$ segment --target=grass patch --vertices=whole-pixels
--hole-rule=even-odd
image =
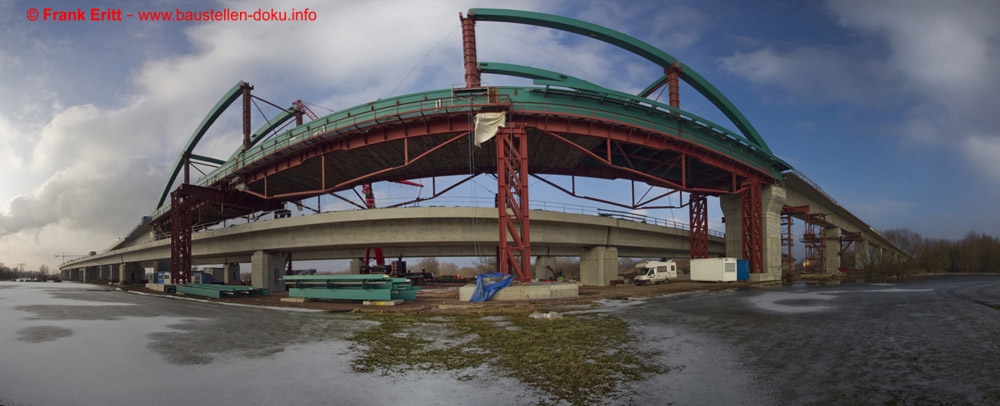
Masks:
[[[472,315],[445,317],[429,317],[423,314],[366,315],[381,324],[352,336],[353,348],[361,354],[354,362],[354,371],[362,373],[390,374],[418,370],[460,370],[488,365],[495,373],[514,378],[551,396],[553,402],[564,401],[573,404],[595,404],[611,398],[627,397],[629,386],[652,375],[667,373],[667,368],[653,362],[650,351],[634,351],[637,342],[635,334],[624,321],[608,315],[581,315],[552,319],[534,319],[525,314],[514,314],[488,318]]]

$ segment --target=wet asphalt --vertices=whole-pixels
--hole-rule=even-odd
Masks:
[[[628,321],[642,336],[636,347],[671,370],[631,384],[634,395],[626,400],[609,399],[609,404],[1000,404],[1000,276],[970,276],[879,285],[852,285],[702,292],[614,303],[605,310]],[[496,378],[484,371],[479,379],[459,380],[466,372],[413,373],[389,378],[353,373],[349,363],[363,347],[353,346],[346,338],[372,323],[349,315],[278,311],[136,295],[76,284],[0,284],[0,405],[119,404],[333,404],[534,404],[545,398],[510,379]]]
[[[645,391],[642,403],[707,404],[785,404],[846,405],[921,404],[1000,405],[1000,277],[990,275],[949,278],[889,284],[786,288],[683,295],[649,300],[622,313],[633,325],[642,326],[650,342],[664,349],[663,361],[673,366],[683,385],[668,375],[656,378],[662,390]]]

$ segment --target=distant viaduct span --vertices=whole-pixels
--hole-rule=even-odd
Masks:
[[[317,118],[302,102],[293,103],[252,132],[252,119],[253,87],[243,81],[235,85],[207,114],[182,151],[153,212],[125,241],[136,242],[149,232],[170,236],[169,241],[151,242],[146,257],[136,245],[115,247],[104,254],[70,261],[59,268],[85,275],[117,255],[120,272],[137,269],[153,255],[161,265],[168,256],[174,280],[187,281],[194,261],[212,257],[213,243],[252,263],[255,285],[276,289],[282,268],[270,265],[282,249],[281,230],[259,225],[267,230],[246,234],[225,230],[193,232],[229,219],[285,211],[284,205],[327,194],[349,201],[344,195],[375,182],[460,176],[461,180],[432,193],[431,199],[480,174],[496,174],[498,195],[489,223],[499,270],[525,281],[533,277],[531,257],[569,254],[568,247],[581,255],[581,279],[587,284],[604,285],[617,278],[617,257],[640,248],[609,238],[599,241],[586,238],[586,219],[566,219],[574,243],[561,247],[548,214],[531,209],[528,184],[532,177],[577,198],[587,198],[629,209],[682,208],[690,214],[685,250],[678,251],[675,235],[662,241],[662,256],[687,253],[692,259],[720,255],[748,259],[752,281],[779,280],[789,269],[789,246],[796,240],[787,224],[795,217],[805,222],[806,261],[815,272],[830,272],[842,266],[844,254],[853,253],[862,265],[885,255],[901,255],[897,248],[774,155],[750,122],[718,89],[689,66],[643,41],[604,27],[559,16],[515,10],[472,9],[461,19],[465,86],[381,99]],[[474,25],[486,22],[528,24],[582,35],[622,48],[662,68],[664,73],[637,94],[624,93],[571,76],[537,68],[478,60]],[[243,100],[243,144],[226,160],[198,155],[194,149],[215,121],[236,100]],[[573,187],[560,186],[539,175],[593,178],[632,181],[672,191],[654,196],[629,200],[580,196]],[[681,79],[710,102],[737,128],[734,132],[680,108],[679,83]],[[379,233],[380,228],[420,227],[405,217],[393,217],[393,211],[376,210],[369,222],[337,228],[339,234],[368,233],[385,237],[378,245],[393,247],[395,236]],[[724,249],[708,232],[707,197],[719,196],[726,221]],[[505,75],[532,79],[534,86],[483,86],[481,74]],[[192,183],[191,165],[210,165],[216,168]],[[361,247],[341,247],[324,254],[358,257]],[[668,104],[648,98],[666,85]],[[455,209],[434,214],[462,219],[468,211]],[[434,253],[430,245],[418,248],[415,243],[406,253]],[[677,193],[679,204],[664,205],[663,198]],[[325,213],[312,220],[282,219],[275,222],[322,221]],[[434,244],[443,256],[448,245]],[[604,230],[631,229],[620,224]],[[425,243],[449,236],[429,236]]]

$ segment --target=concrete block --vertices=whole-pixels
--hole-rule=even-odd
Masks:
[[[571,298],[579,296],[579,286],[575,283],[548,283],[541,282],[537,283],[532,283],[512,285],[497,292],[490,300],[493,301],[519,301],[542,300],[560,298]],[[475,285],[466,285],[459,288],[459,300],[464,301],[469,301],[475,290]]]

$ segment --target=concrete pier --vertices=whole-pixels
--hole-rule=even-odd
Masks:
[[[618,247],[600,246],[583,249],[580,255],[580,279],[581,283],[587,286],[608,286],[612,280],[618,280]]]
[[[283,279],[285,262],[284,257],[277,253],[265,251],[257,251],[253,253],[251,263],[251,276],[252,286],[259,288],[266,289],[271,293],[282,292],[286,291]]]

